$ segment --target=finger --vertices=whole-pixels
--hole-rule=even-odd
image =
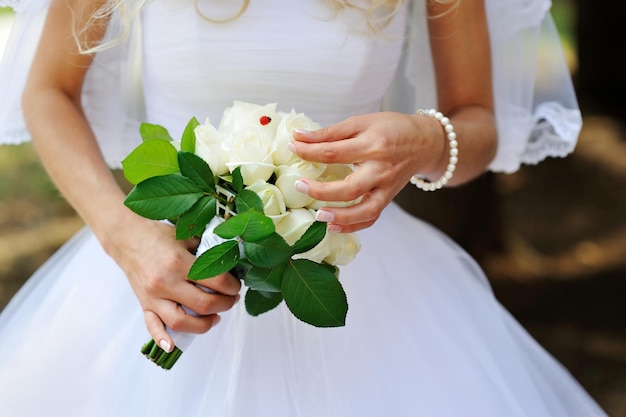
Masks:
[[[367,160],[367,151],[366,144],[356,138],[345,138],[345,140],[328,143],[319,143],[297,144],[292,148],[292,152],[296,153],[303,160],[328,164],[348,164],[359,163]]]
[[[194,283],[210,289],[220,294],[234,296],[238,294],[241,288],[241,280],[235,277],[229,273],[224,273],[217,276],[205,279],[199,280],[194,280]]]
[[[348,207],[325,207],[317,211],[316,218],[319,221],[324,221],[329,222],[330,230],[336,232],[345,232],[352,231],[354,225],[365,224],[371,225],[378,219],[389,200],[385,191],[377,189],[371,192],[366,194],[359,203]]]
[[[194,285],[189,285],[194,288],[193,294],[191,296],[183,298],[178,302],[197,314],[202,315],[210,315],[226,311],[232,308],[233,306],[240,298],[239,294],[231,295],[225,295],[217,293],[208,293],[199,288]]]
[[[163,350],[169,353],[173,350],[174,346],[174,341],[170,336],[165,329],[165,326],[157,314],[148,310],[144,310],[144,318],[146,327],[152,338]]]
[[[158,318],[168,327],[173,331],[198,334],[204,333],[211,329],[219,320],[217,314],[197,315],[191,314],[187,314],[183,308],[175,303],[167,301],[162,303],[158,309]]]
[[[329,231],[333,233],[354,233],[372,226],[376,221],[370,221],[366,222],[357,223],[346,225],[339,225],[331,224],[329,227]]]
[[[355,136],[359,130],[359,124],[354,122],[358,118],[351,118],[344,121],[312,131],[296,129],[292,132],[294,139],[299,142],[308,143],[330,142],[342,140],[346,138]]]
[[[357,166],[356,171],[347,176],[344,180],[325,182],[320,182],[309,179],[303,178],[296,182],[295,186],[297,191],[304,193],[317,200],[322,201],[351,201],[359,198],[385,181],[390,172],[376,168],[376,164],[371,163]]]
[[[200,239],[198,238],[192,238],[184,240],[184,243],[186,248],[191,254],[195,254],[200,243]]]

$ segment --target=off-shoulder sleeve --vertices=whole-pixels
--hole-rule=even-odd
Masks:
[[[563,157],[574,150],[582,124],[582,118],[558,33],[550,16],[550,0],[486,0],[486,4],[491,43],[495,111],[498,133],[498,152],[488,169],[501,172],[514,172],[523,164],[535,164],[548,157]],[[412,3],[406,53],[386,104],[388,108],[409,112],[419,108],[437,108],[435,78],[428,36],[424,0],[417,0]]]

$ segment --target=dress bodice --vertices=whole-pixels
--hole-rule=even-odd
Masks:
[[[277,102],[279,110],[304,112],[323,125],[339,121],[349,116],[379,110],[382,99],[395,74],[401,54],[405,29],[406,6],[382,33],[374,33],[362,24],[364,14],[360,11],[333,12],[322,0],[297,1],[289,0],[253,0],[243,15],[230,23],[211,23],[201,17],[195,9],[192,0],[152,0],[142,15],[144,86],[148,121],[164,125],[176,136],[192,116],[218,123],[224,109],[237,100],[263,104]],[[199,5],[204,14],[217,17],[235,12],[232,0],[200,0]]]

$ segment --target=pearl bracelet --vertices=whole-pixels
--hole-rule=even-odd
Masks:
[[[419,115],[426,115],[435,118],[443,127],[449,143],[449,162],[445,172],[441,178],[434,182],[429,181],[420,176],[417,175],[411,176],[410,183],[425,191],[434,191],[440,189],[447,184],[454,174],[458,160],[458,147],[457,136],[451,123],[448,117],[446,117],[440,112],[433,109],[425,110],[420,109],[415,113]]]

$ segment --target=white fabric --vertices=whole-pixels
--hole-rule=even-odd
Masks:
[[[544,351],[496,301],[482,272],[469,256],[439,232],[391,204],[373,227],[360,233],[363,251],[340,273],[350,304],[345,328],[317,329],[297,321],[283,306],[256,319],[247,315],[242,302],[225,314],[219,326],[194,341],[171,372],[162,371],[140,355],[139,348],[148,338],[140,308],[123,274],[87,229],[81,232],[36,273],[0,316],[0,387],[0,414],[14,417],[48,415],[76,416],[217,417],[242,416],[298,417],[303,416],[588,417],[605,415],[564,369]],[[281,109],[297,108],[323,123],[331,123],[352,114],[378,109],[398,67],[408,10],[403,10],[389,28],[386,38],[374,38],[358,31],[346,33],[346,21],[353,16],[331,18],[321,3],[286,0],[251,1],[249,10],[233,23],[215,26],[196,16],[191,0],[153,0],[143,13],[143,74],[147,120],[164,124],[177,136],[191,116],[218,118],[233,99],[261,102],[278,102]]]
[[[563,157],[574,150],[582,120],[557,33],[549,13],[550,0],[486,0],[493,55],[494,88],[499,139],[498,153],[489,168],[494,171],[514,172],[522,163],[535,164],[548,157]],[[139,62],[137,30],[132,30],[130,38],[124,45],[101,54],[89,74],[85,90],[86,112],[92,122],[109,166],[119,168],[121,159],[137,144],[137,125],[145,119],[142,109],[141,80],[137,78]],[[0,4],[14,7],[19,12],[0,73],[0,143],[18,144],[30,139],[24,126],[19,105],[21,92],[49,0],[5,1]],[[403,62],[397,77],[385,100],[385,108],[410,113],[418,108],[437,107],[434,86],[434,77],[427,38],[423,0],[413,0],[410,6],[412,11],[408,21],[409,35]],[[128,7],[132,10],[142,4],[143,0],[128,0]],[[89,99],[94,96],[100,98],[95,101]]]

